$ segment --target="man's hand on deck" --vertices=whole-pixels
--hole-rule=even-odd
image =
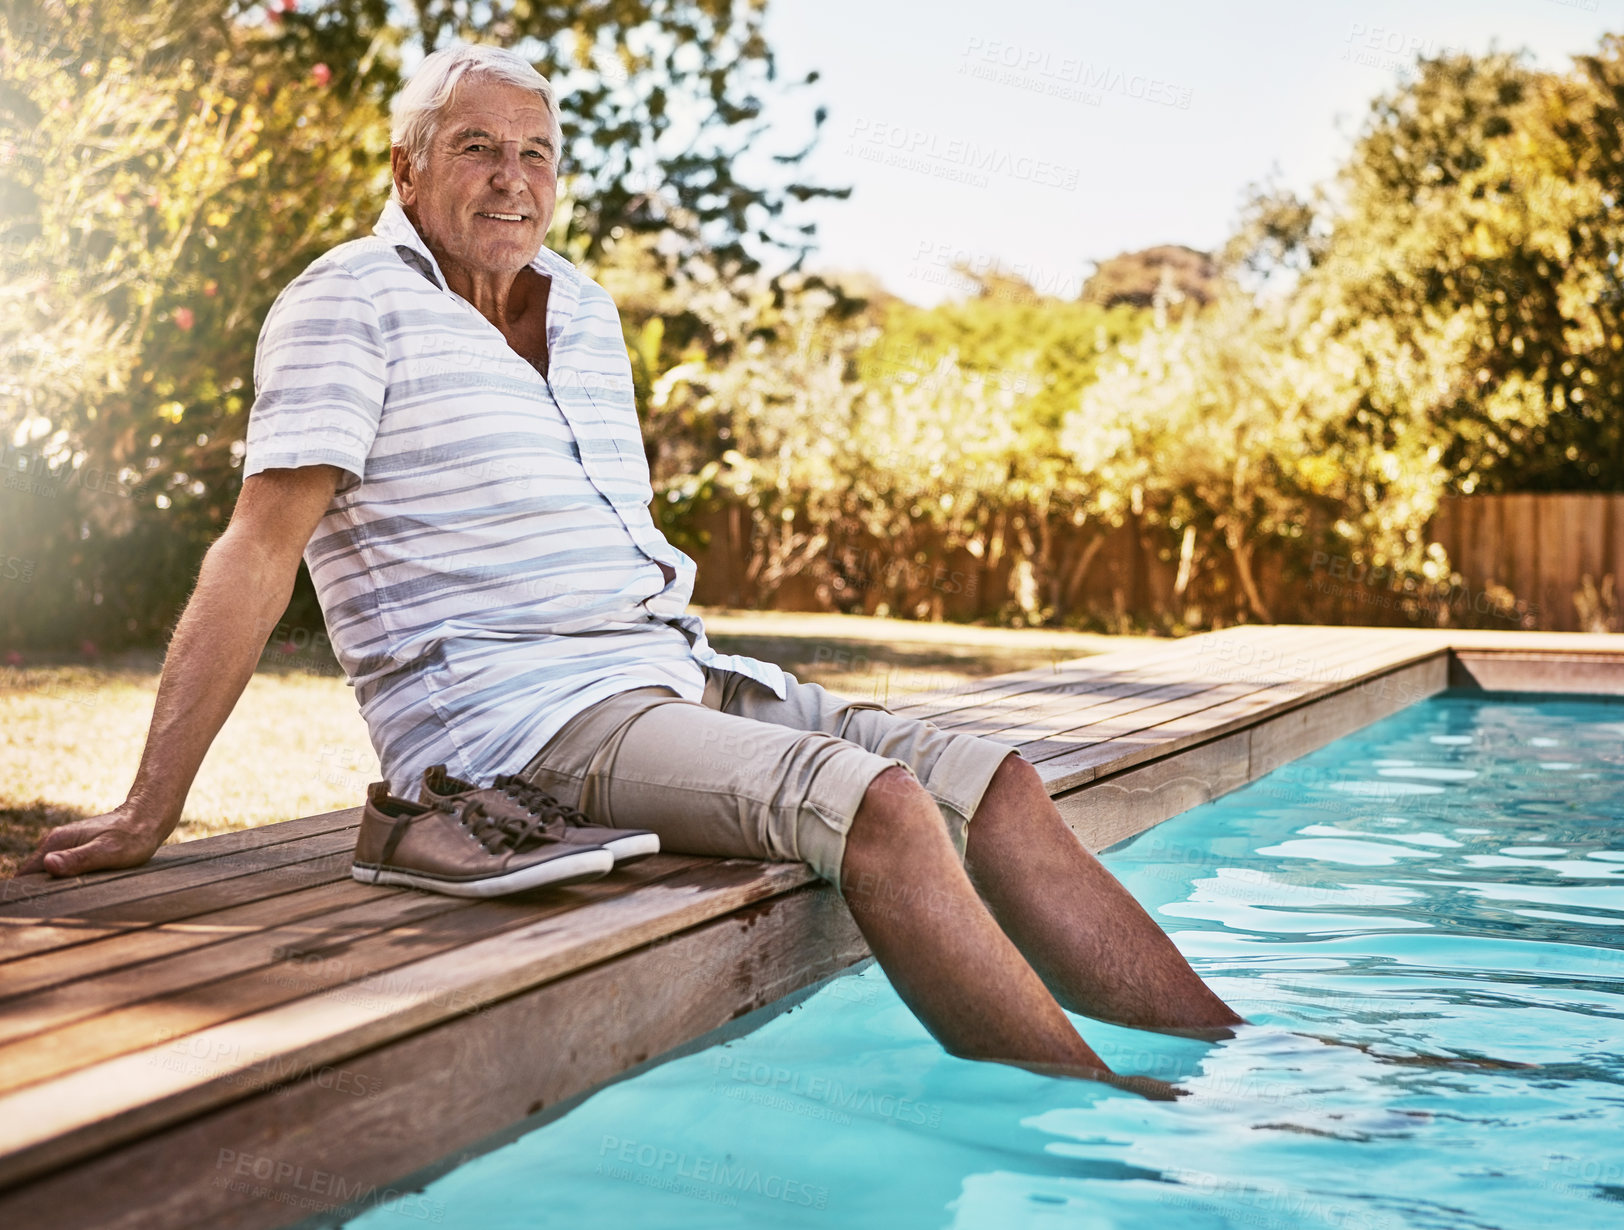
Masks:
[[[328,464],[262,471],[245,479],[229,525],[205,555],[196,584],[168,646],[143,755],[126,802],[107,813],[66,824],[52,830],[19,869],[19,874],[42,871],[60,877],[98,870],[138,866],[149,859],[179,821],[190,786],[208,750],[252,676],[264,646],[288,602],[304,548],[333,498],[341,472]]]
[[[110,812],[61,825],[47,833],[39,845],[18,868],[17,874],[45,872],[58,877],[74,876],[90,871],[134,867],[146,862],[162,843],[169,830],[139,819],[128,803]]]

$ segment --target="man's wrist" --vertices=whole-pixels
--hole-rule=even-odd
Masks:
[[[165,806],[133,791],[116,811],[119,816],[119,827],[134,836],[149,838],[155,846],[160,845],[178,825],[182,808],[177,805]]]

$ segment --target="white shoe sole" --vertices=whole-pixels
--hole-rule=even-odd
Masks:
[[[660,842],[657,835],[651,832],[614,839],[600,843],[600,848],[607,850],[612,854],[617,864],[627,862],[658,853],[660,849]]]
[[[374,867],[352,864],[352,878],[366,884],[416,888],[460,897],[487,898],[549,885],[558,885],[596,879],[608,873],[614,865],[614,857],[606,847],[596,847],[552,859],[499,876],[463,881],[452,880],[386,867]]]

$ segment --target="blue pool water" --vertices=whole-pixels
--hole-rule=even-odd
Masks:
[[[1192,1094],[1172,1104],[946,1055],[914,1020],[875,965],[839,979],[755,1032],[604,1089],[564,1116],[431,1182],[410,1208],[377,1207],[351,1225],[401,1226],[401,1216],[466,1227],[939,1227],[1369,1228],[1624,1226],[1624,705],[1591,700],[1446,696],[1427,701],[1136,838],[1105,858],[1214,988],[1255,1024],[1213,1044],[1075,1021],[1113,1067],[1172,1080]]]

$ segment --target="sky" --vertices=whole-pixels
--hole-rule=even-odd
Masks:
[[[769,0],[765,32],[786,82],[818,69],[821,80],[774,103],[773,150],[791,150],[804,139],[812,106],[826,104],[830,118],[803,177],[853,189],[850,199],[808,207],[821,241],[810,268],[873,273],[895,294],[924,305],[965,290],[951,270],[955,262],[1018,273],[1047,295],[1074,297],[1093,260],[1166,242],[1213,250],[1230,235],[1249,186],[1267,181],[1303,191],[1333,175],[1374,98],[1393,87],[1418,53],[1527,49],[1540,67],[1565,69],[1609,30],[1624,32],[1624,0],[1143,0],[1130,4],[1083,0]]]

